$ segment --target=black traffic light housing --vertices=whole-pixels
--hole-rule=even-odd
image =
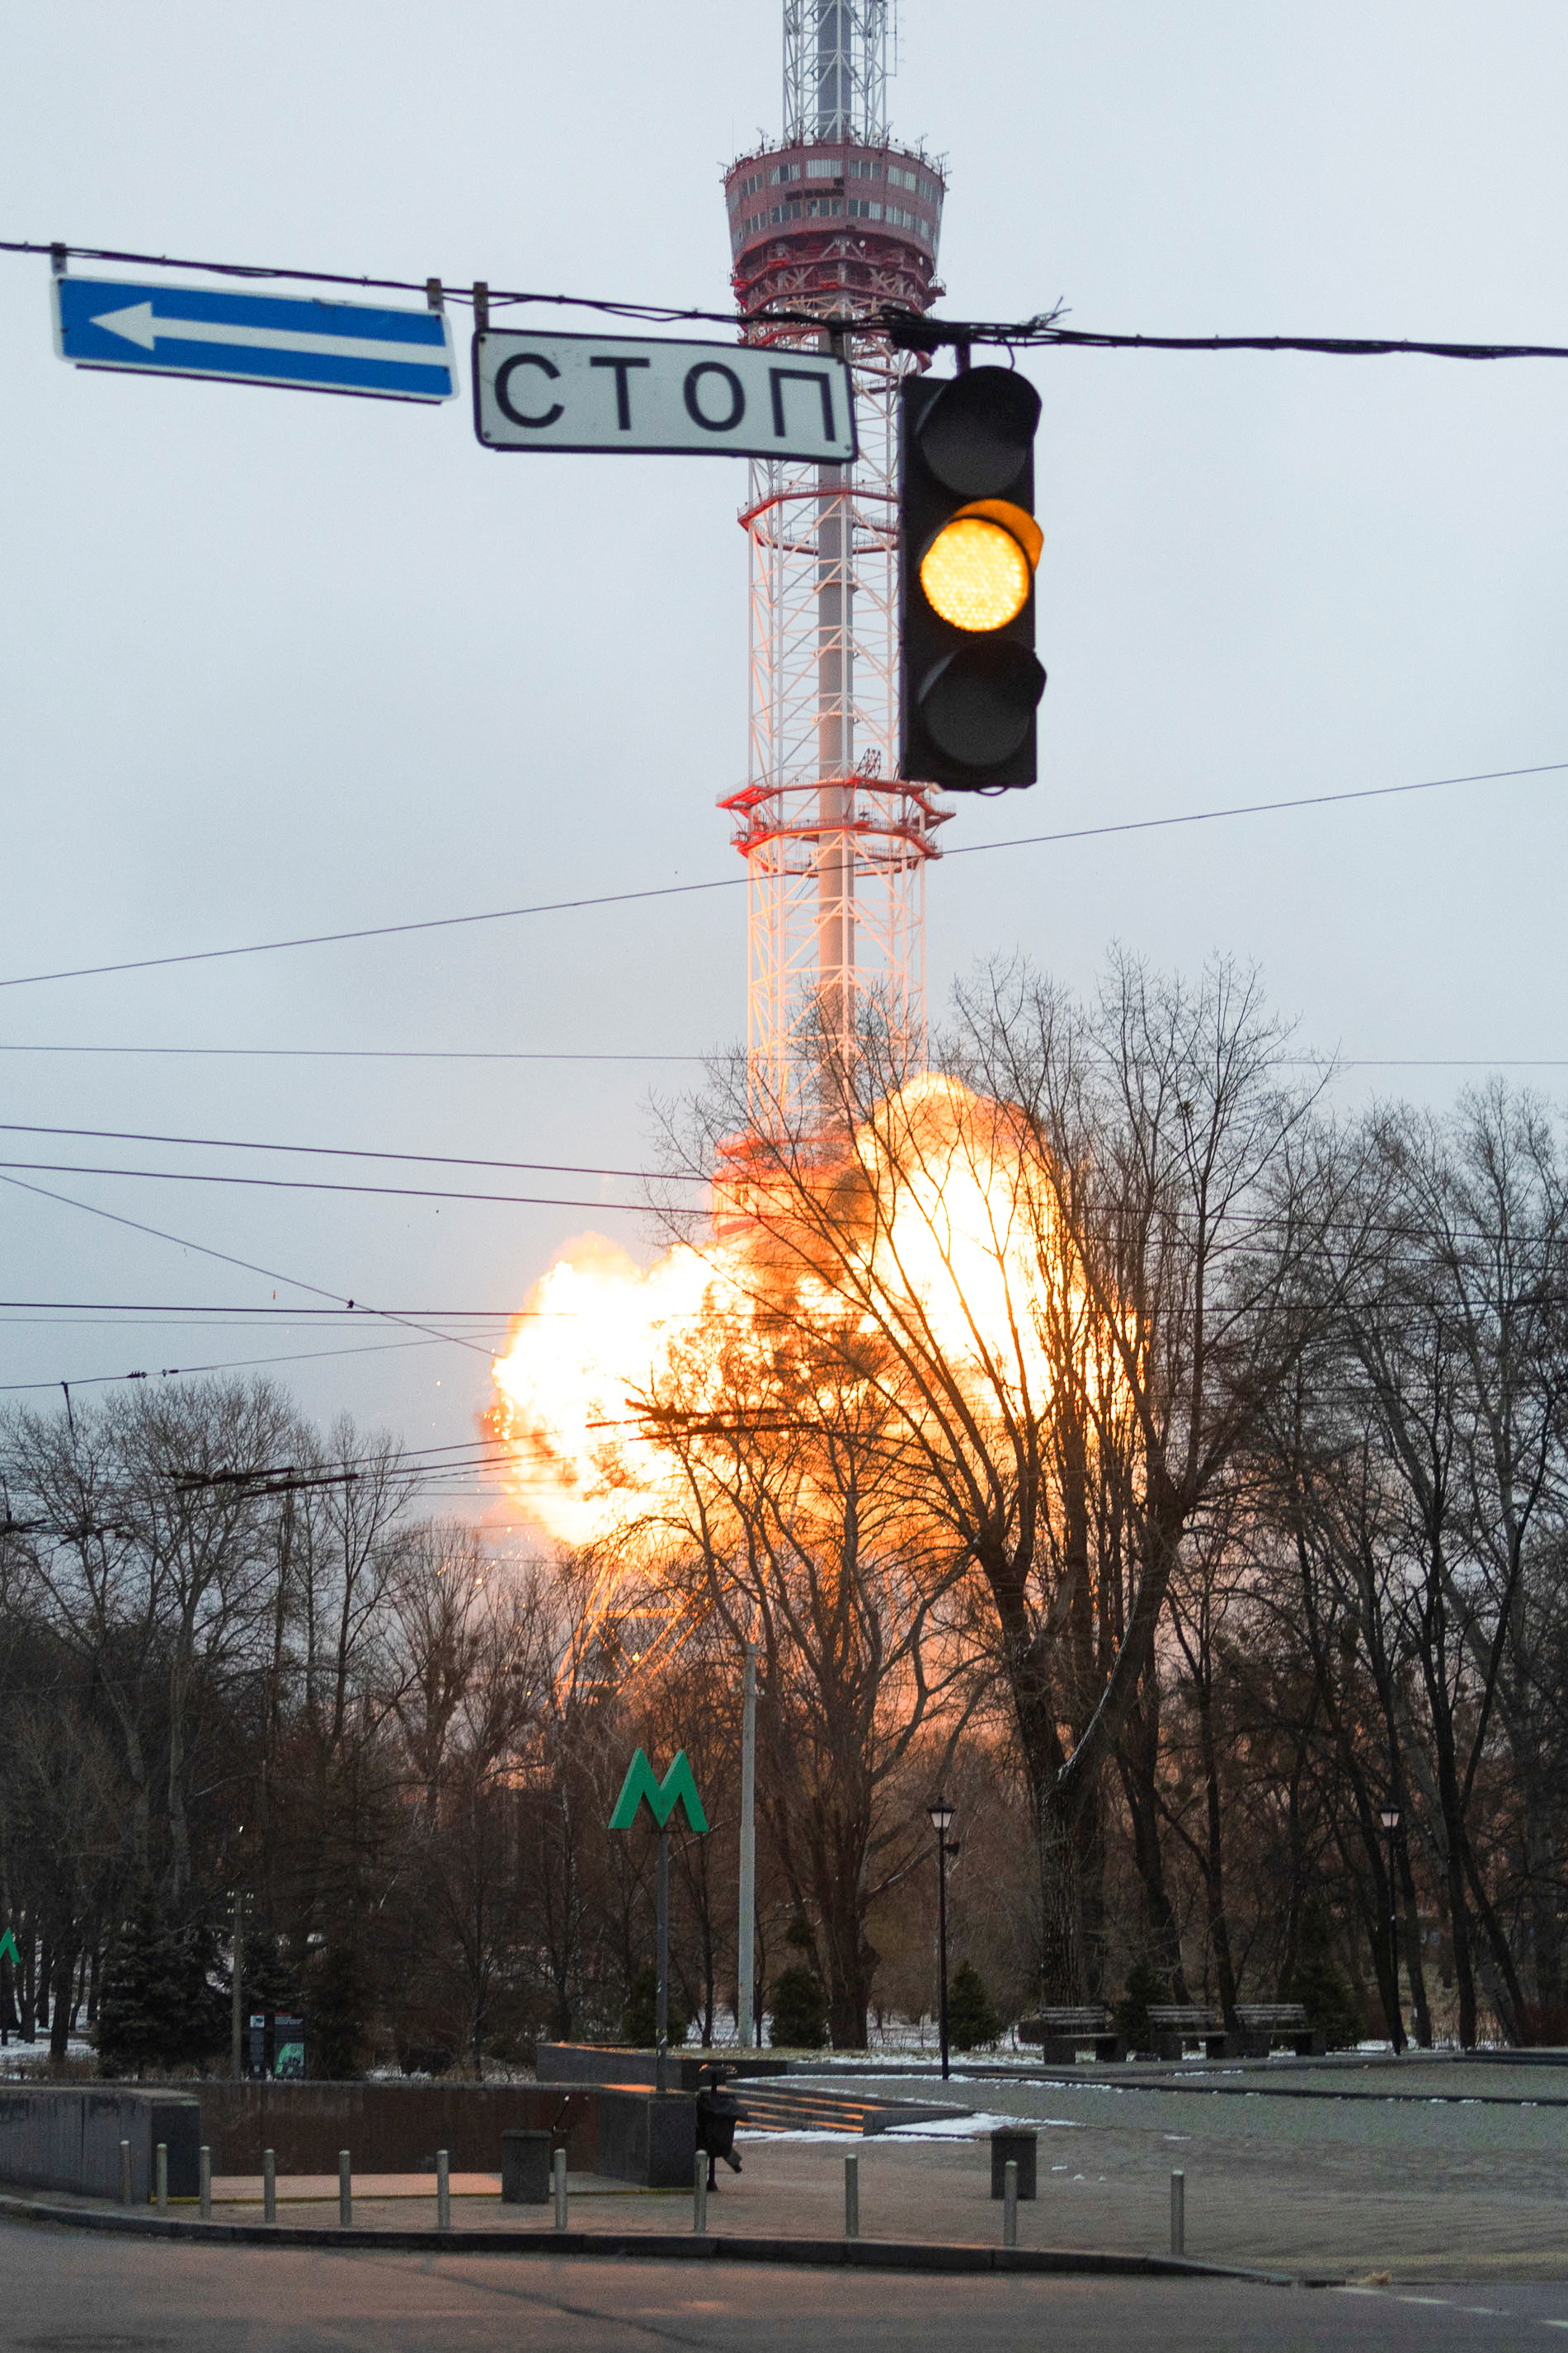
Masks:
[[[1035,653],[1033,573],[1040,541],[1035,523],[1033,443],[1040,411],[1039,396],[1028,380],[1010,368],[967,367],[951,378],[911,377],[901,386],[900,490],[901,704],[900,775],[958,791],[985,791],[1028,786],[1037,780],[1036,712],[1047,679]],[[991,522],[1016,543],[1027,565],[1028,589],[1017,610],[994,627],[962,628],[941,616],[921,584],[921,564],[944,529],[964,516]]]

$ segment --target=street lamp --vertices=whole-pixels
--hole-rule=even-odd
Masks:
[[[1401,1820],[1401,1810],[1396,1805],[1389,1804],[1380,1809],[1380,1820],[1387,1835],[1388,1848],[1390,1953],[1393,2010],[1394,2048],[1396,2056],[1402,2052],[1405,2041],[1399,1995],[1398,1920],[1395,1841]]]
[[[946,1883],[947,1857],[956,1850],[949,1846],[947,1834],[954,1818],[954,1810],[940,1793],[927,1810],[937,1839],[939,1882],[939,2026],[941,2073],[945,2081],[949,2076],[948,1983]]]

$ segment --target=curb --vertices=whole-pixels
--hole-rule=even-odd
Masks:
[[[446,2232],[200,2221],[119,2211],[54,2207],[26,2199],[0,2195],[0,2218],[38,2224],[213,2244],[433,2254],[570,2255],[620,2259],[745,2263],[947,2274],[1014,2274],[1226,2278],[1287,2286],[1298,2284],[1296,2275],[1174,2257],[1126,2253],[1006,2248],[980,2244],[801,2239],[742,2236],[539,2230]]]

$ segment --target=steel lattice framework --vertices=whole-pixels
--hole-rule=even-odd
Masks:
[[[820,315],[823,327],[748,325],[747,339],[839,350],[851,361],[860,452],[854,467],[755,464],[742,517],[751,554],[751,728],[747,784],[723,798],[751,875],[749,1038],[753,1118],[763,1122],[795,1099],[807,1060],[826,1047],[849,1057],[870,999],[892,1030],[895,1055],[908,1064],[924,1050],[924,876],[944,814],[931,787],[896,776],[898,704],[896,413],[900,376],[918,362],[875,334],[853,333],[833,322],[884,301],[923,311],[940,290],[934,274],[945,178],[925,153],[889,142],[885,118],[888,0],[784,0],[785,128],[782,142],[739,159],[726,176],[737,296],[744,321],[772,304]]]

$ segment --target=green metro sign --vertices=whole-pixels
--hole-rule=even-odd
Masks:
[[[0,1940],[0,1960],[9,1958],[15,1966],[20,1967],[20,1957],[13,1930],[7,1927]]]
[[[645,1800],[658,1828],[664,1831],[678,1802],[683,1806],[689,1830],[705,1834],[710,1828],[685,1750],[678,1750],[661,1784],[658,1779],[642,1747],[634,1754],[608,1826],[611,1831],[630,1831]]]

